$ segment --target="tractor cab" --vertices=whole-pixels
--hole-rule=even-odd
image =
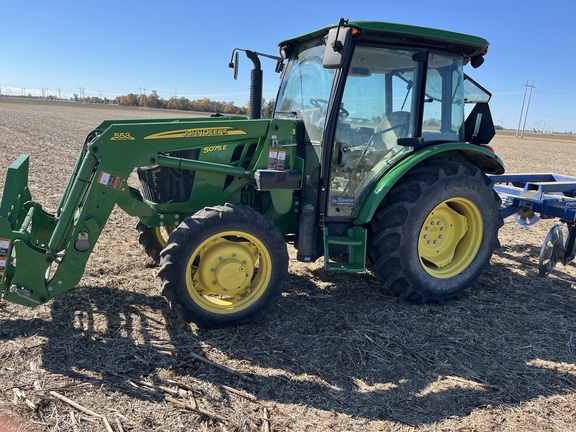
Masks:
[[[318,222],[332,231],[345,230],[371,218],[367,205],[374,207],[370,199],[376,187],[389,170],[409,155],[455,143],[487,144],[495,133],[487,103],[491,95],[463,73],[464,64],[481,65],[489,43],[481,38],[444,31],[387,23],[365,22],[348,22],[341,20],[337,27],[327,28],[280,43],[280,51],[286,61],[277,99],[275,118],[299,119],[305,132],[303,154],[306,161],[306,185],[303,197],[304,209],[314,207]],[[468,120],[464,119],[466,102],[479,103]],[[490,156],[481,162],[489,172],[495,165]],[[388,177],[388,183],[393,184],[397,177]]]

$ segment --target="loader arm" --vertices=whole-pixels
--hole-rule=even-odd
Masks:
[[[282,146],[288,149],[287,167],[298,163],[295,154],[295,122],[284,120],[247,120],[243,118],[221,118],[116,121],[107,121],[98,126],[87,138],[78,158],[55,215],[45,212],[39,203],[33,201],[28,186],[28,155],[22,155],[9,167],[0,210],[0,287],[5,300],[31,307],[41,304],[76,286],[83,274],[88,259],[116,203],[130,215],[160,224],[160,221],[175,224],[183,217],[211,202],[240,202],[242,188],[255,183],[255,172],[267,167],[270,148]],[[153,202],[145,199],[136,188],[128,186],[128,178],[137,167],[163,167],[195,172],[197,189],[193,189],[185,202]],[[196,158],[188,158],[183,155],[194,154]]]

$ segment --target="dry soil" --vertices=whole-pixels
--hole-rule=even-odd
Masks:
[[[500,233],[501,244],[487,269],[462,300],[439,305],[416,305],[398,300],[385,292],[371,273],[353,275],[324,272],[321,261],[307,265],[297,262],[291,249],[290,275],[282,299],[255,324],[206,332],[183,322],[171,312],[161,293],[156,268],[137,243],[136,221],[115,209],[103,233],[78,288],[34,310],[0,301],[0,431],[24,430],[31,431],[353,431],[376,430],[411,431],[576,430],[576,272],[573,265],[558,266],[548,278],[538,277],[538,257],[541,244],[554,221],[547,220],[526,228],[509,218]],[[30,187],[33,197],[53,212],[86,135],[105,118],[181,117],[192,114],[59,103],[3,100],[0,104],[0,174],[21,153],[30,153]],[[511,171],[559,172],[576,176],[576,140],[563,136],[526,135],[521,141],[509,133],[499,133],[492,143]]]

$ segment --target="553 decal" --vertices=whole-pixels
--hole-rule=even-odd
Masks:
[[[128,132],[124,132],[126,133],[114,133],[113,138],[112,136],[111,140],[117,140],[124,141],[131,140],[135,140],[135,138]]]

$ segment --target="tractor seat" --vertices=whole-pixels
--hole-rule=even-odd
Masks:
[[[410,112],[402,111],[395,111],[384,117],[374,130],[371,140],[375,149],[389,151],[397,145],[398,138],[403,138],[407,136],[409,127],[410,116]]]

